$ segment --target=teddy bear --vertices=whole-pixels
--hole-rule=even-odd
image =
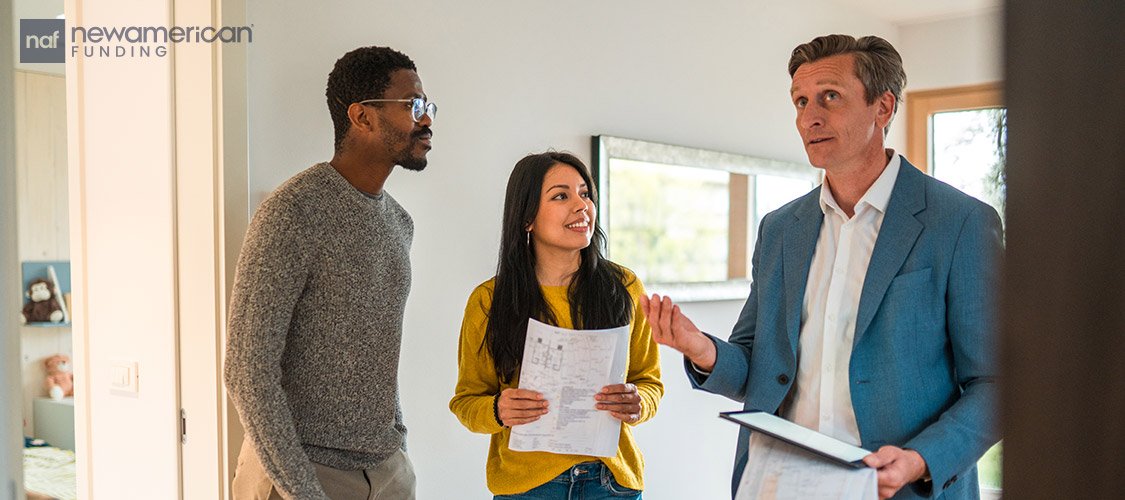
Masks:
[[[34,322],[61,322],[64,316],[61,306],[54,296],[54,286],[50,281],[43,279],[35,279],[29,285],[25,295],[31,300],[23,307],[21,319],[23,323]]]
[[[45,386],[51,398],[55,400],[60,400],[64,397],[68,397],[73,396],[73,373],[70,372],[70,360],[69,356],[62,354],[56,354],[45,359],[44,363],[47,370],[46,381]]]

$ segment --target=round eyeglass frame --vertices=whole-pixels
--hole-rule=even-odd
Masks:
[[[411,114],[414,122],[419,122],[423,116],[428,115],[432,121],[435,119],[437,111],[436,103],[428,102],[426,98],[416,97],[405,99],[371,99],[360,101],[359,104],[367,104],[387,102],[396,102],[411,103]]]

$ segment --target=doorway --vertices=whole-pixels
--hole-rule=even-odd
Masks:
[[[16,257],[19,262],[18,276],[5,282],[2,286],[18,288],[22,308],[17,329],[19,341],[19,377],[7,382],[18,386],[20,406],[20,436],[12,436],[22,445],[23,487],[29,498],[56,498],[62,500],[76,498],[72,340],[70,316],[69,227],[65,66],[60,63],[25,63],[15,56],[12,66],[16,209]],[[22,20],[63,20],[63,0],[13,0],[11,26],[17,44]]]

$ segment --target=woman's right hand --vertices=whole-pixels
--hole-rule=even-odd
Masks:
[[[548,402],[543,397],[541,393],[525,389],[509,388],[501,392],[497,403],[498,415],[503,425],[510,427],[528,423],[538,420],[541,416],[547,413]]]

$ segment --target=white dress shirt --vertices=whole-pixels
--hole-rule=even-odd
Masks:
[[[901,164],[900,157],[892,152],[892,157],[882,173],[855,206],[853,217],[849,218],[833,197],[826,178],[820,193],[820,204],[824,216],[810,267],[802,306],[796,382],[781,416],[798,424],[855,445],[862,445],[850,393],[849,365],[860,297],[870,259]]]

